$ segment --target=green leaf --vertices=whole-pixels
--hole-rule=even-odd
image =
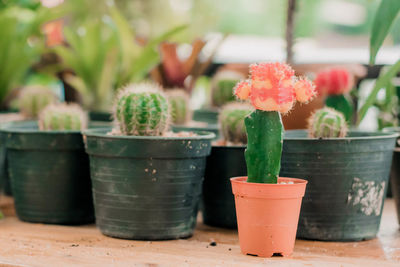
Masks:
[[[366,101],[360,109],[358,113],[356,126],[357,124],[358,126],[366,114],[369,108],[375,104],[377,95],[380,90],[387,87],[387,84],[391,82],[392,78],[396,76],[396,75],[400,70],[400,60],[398,60],[394,65],[390,67],[387,72],[379,76],[379,78],[377,79],[373,89],[367,98]]]
[[[400,10],[400,0],[382,0],[378,8],[373,22],[370,40],[370,64],[374,64],[376,56],[379,50],[382,45],[384,40],[388,34],[391,26],[393,23]]]

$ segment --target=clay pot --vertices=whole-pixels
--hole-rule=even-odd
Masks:
[[[246,182],[247,177],[236,177],[231,179],[233,193],[235,197],[236,214],[237,218],[239,239],[241,250],[243,254],[254,255],[262,257],[270,257],[278,254],[285,256],[292,254],[294,247],[299,216],[302,199],[304,195],[307,182],[306,180],[291,178],[278,178],[278,184],[272,184],[250,183]],[[280,182],[293,182],[293,184],[280,184]]]

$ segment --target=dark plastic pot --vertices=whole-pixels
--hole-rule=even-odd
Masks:
[[[281,176],[286,177],[294,176],[307,179],[309,183],[302,205],[297,238],[332,241],[356,241],[370,239],[375,237],[379,228],[392,159],[393,150],[397,134],[376,132],[350,132],[349,137],[330,139],[308,139],[306,131],[286,131],[283,148]]]
[[[203,131],[211,132],[215,134],[215,136],[214,140],[218,140],[220,137],[219,127],[218,124],[208,124],[208,125],[204,127],[190,126],[178,125],[174,125],[173,124],[172,129],[174,132],[185,131],[190,131],[194,132]]]
[[[217,110],[207,109],[197,109],[199,110],[194,110],[193,116],[193,120],[196,121],[205,122],[211,124],[217,124],[218,122],[218,114],[219,114]]]
[[[6,139],[0,128],[0,192],[4,192],[7,195],[11,195],[11,191],[8,174],[7,170],[6,153],[6,147],[5,143]]]
[[[110,129],[85,130],[86,150],[90,157],[91,174],[96,218],[96,223],[102,233],[109,236],[128,239],[145,240],[160,240],[184,238],[192,235],[195,227],[206,161],[206,157],[210,154],[211,144],[214,134],[206,132],[198,132],[198,136],[190,137],[151,137],[129,136],[115,136],[107,135]]]
[[[245,146],[212,146],[211,155],[207,158],[207,162],[204,182],[203,187],[203,215],[204,223],[208,225],[227,228],[236,228],[237,226],[234,195],[233,197],[230,177],[246,176],[247,172],[245,160],[244,156]]]
[[[76,131],[39,131],[35,122],[8,124],[3,130],[6,135],[8,165],[17,216],[23,221],[43,223],[62,224],[82,224],[94,222],[94,216],[91,192],[88,157],[85,153],[81,133]]]
[[[93,111],[89,112],[89,117],[91,121],[96,121],[111,122],[113,119],[113,117],[111,113],[109,112],[108,112]]]

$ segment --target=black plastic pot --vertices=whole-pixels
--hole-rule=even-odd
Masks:
[[[218,140],[220,137],[219,127],[218,124],[209,124],[206,126],[202,127],[192,126],[178,125],[174,125],[172,126],[172,130],[175,132],[184,131],[188,131],[195,132],[204,131],[211,132],[215,134],[215,136],[214,140]]]
[[[384,200],[386,193],[394,146],[397,134],[385,133],[350,132],[349,137],[330,139],[308,139],[305,131],[286,131],[283,148],[281,177],[296,177],[308,180],[308,184],[302,205],[297,234],[297,238],[332,241],[354,241],[370,239],[375,237],[379,228]]]
[[[203,219],[205,224],[213,226],[228,228],[236,228],[237,226],[234,195],[232,193],[230,178],[241,176],[247,176],[246,161],[245,163],[244,153],[246,146],[212,146],[211,155],[207,158],[207,162],[204,182],[203,187]]]
[[[91,121],[96,121],[111,122],[113,119],[113,117],[111,113],[109,112],[108,112],[93,111],[89,112],[89,117]]]
[[[191,236],[195,227],[206,161],[206,157],[210,154],[211,144],[214,134],[206,132],[198,132],[198,136],[190,137],[159,137],[117,136],[107,135],[110,129],[85,130],[86,150],[90,157],[91,175],[96,218],[96,223],[102,233],[109,236],[128,239],[145,240],[160,240],[184,238]]]
[[[43,223],[62,224],[82,224],[94,222],[94,216],[91,189],[88,157],[85,153],[81,133],[77,131],[38,131],[36,122],[21,122],[7,125],[3,130],[6,136],[8,167],[17,216],[23,221]]]
[[[6,154],[6,147],[5,143],[6,139],[0,128],[0,192],[4,192],[7,196],[11,194],[11,190],[9,180],[7,169]]]
[[[219,114],[217,110],[209,109],[197,109],[199,110],[194,110],[193,115],[193,120],[196,121],[205,122],[211,124],[217,124],[218,122],[218,114]]]

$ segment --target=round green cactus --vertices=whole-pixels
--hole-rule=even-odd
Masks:
[[[114,107],[114,117],[122,134],[126,135],[147,136],[156,136],[163,135],[169,127],[169,103],[160,86],[154,83],[141,83],[137,84],[132,84],[122,89],[117,97],[115,106]]]
[[[223,107],[220,113],[219,118],[221,133],[225,141],[232,143],[239,144],[247,144],[247,137],[245,125],[243,120],[255,109],[250,105],[245,103],[241,103],[237,102],[238,103],[229,103],[224,106]]]
[[[52,104],[43,109],[39,116],[39,130],[82,130],[87,128],[88,120],[87,112],[83,111],[81,107],[75,104],[67,104],[64,103],[60,104]]]
[[[191,112],[189,108],[189,96],[187,92],[182,89],[172,89],[167,91],[167,95],[170,106],[170,111],[171,119],[173,124],[181,125],[187,123],[191,118]]]
[[[28,117],[32,118],[36,118],[39,114],[46,106],[50,104],[57,103],[58,99],[54,92],[50,88],[42,86],[37,85],[33,86],[28,86],[23,88],[20,93],[18,100],[18,106],[22,114]]]
[[[347,134],[347,129],[348,131],[346,120],[342,113],[331,108],[326,107],[316,111],[309,119],[308,124],[308,132],[310,137],[315,138],[326,138],[345,137]]]
[[[233,89],[240,80],[246,78],[241,73],[227,70],[219,71],[213,78],[212,83],[212,90],[211,94],[212,98],[212,104],[217,107],[221,106],[236,99],[233,92]]]

